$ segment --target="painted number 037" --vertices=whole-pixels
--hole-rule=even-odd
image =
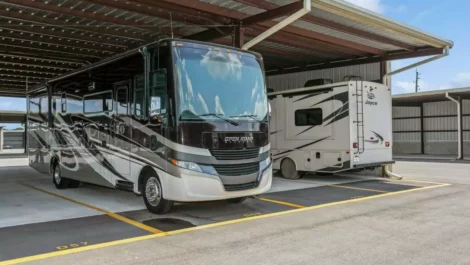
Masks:
[[[75,243],[67,245],[57,246],[56,249],[59,250],[64,250],[68,249],[81,247],[83,246],[87,246],[88,244],[88,242],[81,242],[79,243]]]

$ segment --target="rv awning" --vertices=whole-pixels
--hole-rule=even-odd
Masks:
[[[302,1],[290,0],[134,0],[85,0],[79,1],[47,0],[3,0],[0,4],[0,57],[0,95],[24,95],[27,76],[30,86],[139,46],[169,36],[221,43],[230,46],[239,46],[263,32],[302,7]],[[264,56],[267,74],[271,75],[284,73],[376,62],[441,54],[444,48],[453,46],[452,42],[419,30],[342,1],[312,0],[311,12],[252,48]]]

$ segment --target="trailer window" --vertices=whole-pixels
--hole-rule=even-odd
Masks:
[[[104,91],[106,92],[102,92],[88,95],[84,96],[84,113],[99,113],[108,112],[113,110],[113,101],[112,92],[110,91]]]
[[[314,108],[310,109],[306,109],[296,110],[295,113],[295,125],[298,126],[310,126],[321,125],[323,121],[323,117],[322,110],[321,108]]]

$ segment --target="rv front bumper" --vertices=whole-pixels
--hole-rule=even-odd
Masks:
[[[186,170],[181,171],[180,177],[175,177],[165,173],[161,174],[159,173],[163,188],[163,197],[166,199],[179,202],[191,202],[208,201],[223,200],[233,198],[253,196],[264,193],[270,190],[272,183],[272,164],[266,169],[265,169],[257,187],[233,191],[227,191],[219,177],[207,174]]]

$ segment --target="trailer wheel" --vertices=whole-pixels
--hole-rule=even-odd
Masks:
[[[235,198],[227,199],[228,202],[234,204],[238,204],[243,202],[248,198],[244,197],[238,197],[240,198]]]
[[[296,168],[296,166],[293,160],[289,158],[286,158],[282,161],[281,166],[281,174],[283,178],[290,179],[299,179],[300,177],[300,175]]]
[[[148,210],[149,211],[155,214],[166,214],[172,209],[174,202],[163,198],[162,190],[162,186],[158,178],[155,173],[151,172],[147,172],[144,178],[143,196],[145,204]]]
[[[54,184],[57,189],[65,189],[69,187],[69,179],[63,178],[61,175],[60,167],[59,163],[56,163],[53,169],[52,175]]]

